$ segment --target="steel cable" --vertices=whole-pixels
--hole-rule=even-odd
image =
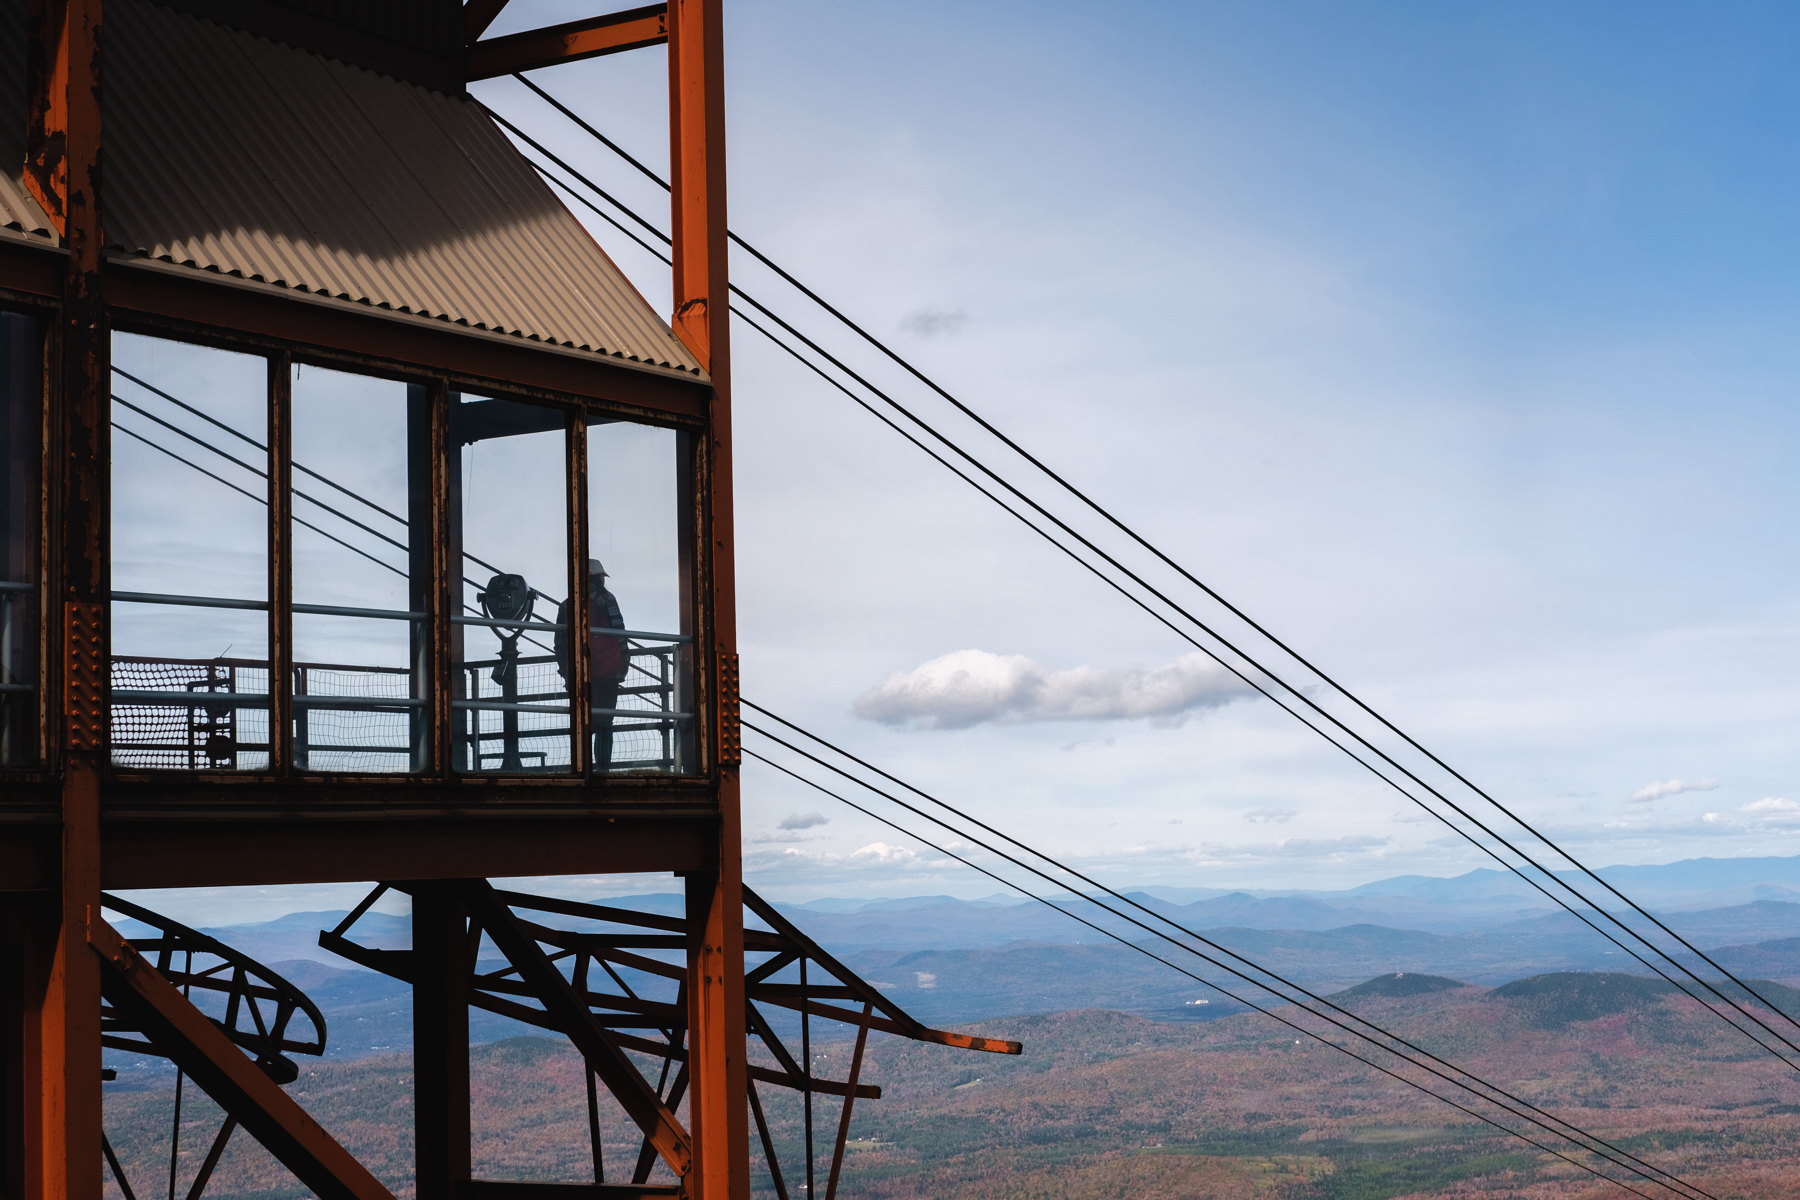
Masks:
[[[1077,893],[1078,897],[1116,918],[1127,922],[1278,998],[1299,1008],[1337,1028],[1341,1031],[1430,1074],[1476,1097],[1565,1140],[1576,1142],[1583,1149],[1636,1174],[1648,1182],[1676,1191],[1665,1179],[1702,1196],[1710,1194],[1601,1139],[1543,1110],[1459,1067],[1421,1049],[1410,1042],[1324,999],[1239,955],[1190,931],[1186,931],[1198,941],[1239,961],[1282,985],[1336,1011],[1383,1036],[1406,1047],[1407,1051],[1397,1050],[1327,1014],[1317,1010],[1274,987],[1169,936],[1093,897]],[[1139,951],[1147,956],[1252,1008],[1337,1049],[1344,1049],[1324,1036],[1286,1020],[1211,981],[1184,969],[1141,946],[1078,916],[1012,882],[928,841],[920,835],[874,813],[753,751],[746,750],[752,756],[897,830],[1018,891],[1055,909],[1114,940]],[[769,740],[929,821],[1052,884],[1060,883],[1050,875],[1013,856],[893,795],[749,722],[745,726]],[[1343,1051],[1434,1098],[1467,1111],[1471,1111],[1417,1083],[1395,1074],[1348,1051]],[[1413,1057],[1415,1053],[1461,1075],[1504,1099],[1497,1099],[1433,1067],[1426,1061]],[[1003,834],[999,834],[1007,841],[1071,874],[1077,874],[1048,857]],[[1488,1120],[1509,1133],[1531,1141],[1529,1137]],[[1577,1138],[1586,1138],[1605,1150],[1581,1144]],[[840,754],[862,765],[855,757],[833,747]],[[831,745],[814,735],[806,734],[823,745]],[[964,816],[983,829],[989,827]],[[938,800],[941,806],[958,811]],[[1553,1128],[1547,1121],[1563,1128]],[[919,790],[903,784],[915,792]],[[1516,1102],[1521,1108],[1511,1107]],[[781,721],[793,728],[790,722]],[[770,714],[775,720],[783,720]]]
[[[1762,1030],[1791,1051],[1800,1054],[1800,1046],[1771,1028],[1753,1013],[1742,1007],[1731,997],[1721,991],[1710,981],[1704,979],[1643,935],[1629,926],[1354,730],[1341,720],[1325,710],[1302,691],[1286,681],[1102,549],[734,284],[730,290],[753,306],[761,313],[1077,541],[1090,551],[1248,663],[1261,675],[1268,678],[1276,686],[1285,691],[1397,771],[1517,856],[1540,873],[1551,883],[1565,890],[1584,906],[1593,909],[1595,913],[1615,926],[1717,999],[1717,1001]],[[1154,612],[1138,598],[1125,595],[1263,695],[1276,702],[1281,708],[1298,719],[1325,739],[1403,794],[1407,799],[1427,812],[1545,896],[1580,920],[1633,958],[1692,998],[1706,1006],[1766,1051],[1789,1063],[1789,1065],[1800,1072],[1800,1065],[1786,1058],[1780,1051],[1766,1044],[1750,1031],[1713,1007],[1713,1002],[1705,1001],[1689,988],[1618,940],[1619,939],[1597,925],[1580,911],[1559,896],[1555,895],[1522,871],[1518,866],[1507,861],[1489,846],[1484,845],[1471,834],[1432,809],[1423,801],[1354,753],[1319,727],[1276,698],[1266,689],[1255,683],[1215,652],[1177,629],[1164,617]],[[665,243],[670,240],[650,223],[528,135],[495,113],[495,118],[572,176]],[[1745,982],[1696,949],[1684,939],[1668,930],[1667,926],[1653,917],[1650,918],[1660,928],[1724,976],[1724,980],[1736,985],[1741,991],[1761,1003],[1790,1024],[1800,1027],[1794,1018],[1769,1002]],[[664,262],[669,260],[634,235],[631,232],[537,163],[532,163],[542,174]],[[1470,784],[1471,789],[1535,836],[1556,848],[1557,852],[1571,862],[1576,861],[1559,847],[1549,843],[1545,836],[1518,819],[1510,811]],[[875,411],[837,381],[827,376],[814,364],[806,364],[871,412]],[[1020,515],[959,471],[954,472],[995,502],[1018,518]],[[745,319],[760,332],[769,337],[790,354],[805,361],[800,355],[746,316]],[[807,294],[845,321],[846,324],[855,325],[808,291]],[[732,239],[762,260],[762,255],[733,234]],[[804,291],[807,290],[773,264],[768,265]],[[1260,632],[1272,641],[1281,644],[1254,622],[1249,622]],[[633,159],[631,164],[655,178],[642,164]],[[950,465],[939,455],[930,455],[945,466]],[[1025,523],[1043,536],[1050,536],[1028,522]],[[1106,582],[1122,592],[1125,590],[1108,578]],[[1633,902],[1626,901],[1641,914],[1644,911]],[[917,439],[908,436],[908,440],[924,449]],[[1082,562],[1090,570],[1099,573],[1092,565]],[[898,430],[898,427],[891,421],[883,422]],[[609,147],[616,149],[607,139],[601,138]],[[1320,676],[1336,687],[1335,682],[1322,675]],[[1060,546],[1066,553],[1074,554],[1067,547]],[[745,316],[733,305],[733,311]],[[600,136],[583,122],[584,127]],[[1616,889],[1607,888],[1616,894]],[[1083,561],[1076,555],[1077,561]]]

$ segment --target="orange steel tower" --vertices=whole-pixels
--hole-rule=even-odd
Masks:
[[[741,884],[721,0],[680,0],[517,35],[484,37],[507,0],[12,0],[0,17],[0,574],[0,1197],[98,1200],[103,1180],[103,1045],[169,1057],[231,1114],[193,1196],[235,1126],[257,1138],[318,1195],[376,1200],[389,1192],[284,1092],[293,1052],[320,1052],[324,1018],[273,972],[106,890],[377,880],[412,897],[411,949],[365,949],[350,917],[321,944],[413,985],[418,1196],[515,1200],[545,1192],[470,1178],[469,1009],[482,1007],[568,1036],[644,1136],[631,1179],[573,1189],[594,1195],[748,1196],[752,1124],[784,1198],[757,1083],[843,1097],[827,1194],[836,1188],[862,1054],[870,1029],[1002,1053],[1018,1047],[927,1030],[825,954]],[[674,313],[658,316],[470,97],[467,81],[664,43],[668,45]],[[686,914],[663,918],[500,891],[492,877],[672,871],[685,879]],[[784,1048],[765,1009],[854,1025],[858,1050],[849,1079],[821,1080]],[[671,988],[661,999],[627,983],[630,972]],[[676,1182],[647,1182],[659,1160]]]

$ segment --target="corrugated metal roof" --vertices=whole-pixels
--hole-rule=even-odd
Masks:
[[[0,226],[41,237],[53,245],[58,241],[47,215],[23,184],[23,165],[26,149],[26,42],[25,5],[21,3],[0,3]]]
[[[108,5],[104,227],[113,249],[300,291],[569,347],[698,375],[696,360],[477,105],[137,0],[116,0]]]

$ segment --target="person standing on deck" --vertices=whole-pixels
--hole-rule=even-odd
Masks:
[[[623,630],[626,626],[616,598],[605,586],[607,575],[600,560],[589,558],[589,565],[591,706],[603,711],[592,716],[595,739],[595,771],[610,771],[613,739],[613,710],[617,708],[618,694],[630,665],[623,637],[597,630]],[[560,673],[567,679],[568,604],[565,600],[557,613],[557,624],[564,627],[555,634],[554,649],[558,659]]]

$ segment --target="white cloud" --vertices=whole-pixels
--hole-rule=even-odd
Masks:
[[[1194,710],[1216,708],[1253,693],[1249,687],[1198,651],[1154,670],[1081,667],[1063,671],[1049,669],[1024,656],[968,649],[941,656],[906,672],[896,672],[857,699],[853,709],[857,717],[892,725],[915,723],[931,729],[961,729],[988,722],[1017,723],[1056,720],[1116,720],[1148,718],[1159,724],[1179,725]]]
[[[1284,823],[1297,815],[1297,810],[1283,809],[1263,809],[1249,811],[1244,814],[1244,820],[1253,823]]]
[[[883,842],[874,842],[855,851],[850,855],[851,861],[889,865],[911,863],[919,859],[919,855],[910,848],[891,846]]]
[[[1785,798],[1767,797],[1740,808],[1741,812],[1770,823],[1785,824],[1800,822],[1800,803]]]
[[[779,822],[778,828],[782,830],[804,830],[829,823],[829,819],[818,812],[811,812],[791,814]]]
[[[1720,786],[1716,780],[1701,778],[1689,781],[1678,778],[1660,782],[1651,782],[1628,798],[1630,803],[1647,803],[1663,797],[1688,792],[1701,792],[1715,790]]]

